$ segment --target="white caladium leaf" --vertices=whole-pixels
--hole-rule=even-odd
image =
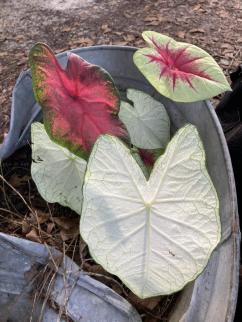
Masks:
[[[82,189],[87,162],[79,157],[70,152],[65,148],[53,142],[47,134],[43,124],[39,123],[33,123],[31,128],[32,142],[32,156],[33,160],[31,170],[32,177],[42,197],[48,202],[52,203],[57,202],[62,205],[70,208],[80,214],[82,205]]]
[[[106,135],[99,138],[94,147],[88,163],[83,190],[83,207],[80,226],[81,235],[87,243],[92,256],[99,263],[109,272],[116,275],[140,298],[144,298],[172,293],[181,289],[189,282],[195,279],[204,269],[212,252],[220,240],[220,231],[219,204],[216,192],[210,179],[205,166],[205,155],[202,143],[195,127],[188,125],[178,131],[167,147],[166,151],[156,162],[148,182],[128,149],[119,139]]]
[[[162,103],[159,102],[146,93],[133,89],[127,89],[127,98],[133,102],[133,106],[127,102],[122,101],[119,114],[119,117],[126,127],[130,136],[132,144],[139,148],[148,149],[153,149],[164,148],[169,141],[170,137],[170,124],[169,117]]]
[[[149,47],[137,50],[134,56],[134,62],[138,68],[159,93],[175,101],[182,102],[192,102],[207,99],[215,96],[223,92],[231,89],[221,69],[212,57],[205,51],[196,46],[186,43],[178,42],[167,36],[151,31],[147,31],[142,34]]]

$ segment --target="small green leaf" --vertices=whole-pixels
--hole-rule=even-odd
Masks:
[[[143,92],[133,89],[127,89],[127,98],[133,102],[133,106],[126,102],[122,101],[119,114],[119,117],[126,127],[130,136],[132,144],[139,148],[146,149],[153,149],[164,148],[169,141],[170,137],[170,124],[169,117],[167,113],[163,104],[157,101],[149,95]]]
[[[167,36],[151,31],[146,31],[142,34],[149,47],[137,50],[134,55],[134,62],[138,68],[159,93],[177,102],[193,102],[210,98],[215,96],[223,92],[231,89],[221,69],[212,57],[205,51],[196,46],[187,43],[177,42],[173,39]]]
[[[148,181],[132,156],[129,149],[117,138],[107,135],[101,136],[95,144],[88,163],[83,190],[83,206],[80,227],[81,235],[88,245],[91,256],[109,272],[116,275],[139,297],[143,298],[174,293],[181,289],[189,282],[193,280],[203,271],[207,264],[212,252],[219,242],[221,233],[218,198],[205,166],[205,155],[202,143],[195,127],[190,124],[179,130],[168,145],[164,154],[157,160]]]
[[[85,171],[87,162],[79,157],[70,152],[65,148],[53,142],[47,134],[43,124],[39,123],[33,123],[31,128],[32,140],[32,156],[33,160],[31,170],[32,177],[42,197],[48,202],[52,203],[57,202],[62,205],[70,208],[80,214],[82,205],[82,189]]]

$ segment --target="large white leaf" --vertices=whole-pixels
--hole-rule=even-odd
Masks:
[[[42,197],[48,202],[52,203],[57,202],[62,205],[69,207],[78,213],[81,213],[82,199],[82,189],[85,171],[87,162],[79,157],[70,152],[65,148],[53,142],[46,133],[44,126],[40,123],[32,123],[32,156],[33,160],[31,170],[32,177]]]
[[[167,147],[166,152],[157,160],[148,182],[128,150],[119,139],[107,135],[100,137],[95,145],[88,164],[83,191],[84,196],[82,216],[80,226],[81,235],[88,244],[92,257],[108,271],[116,275],[137,295],[142,298],[172,293],[181,289],[190,281],[194,280],[204,269],[213,250],[220,240],[219,202],[216,193],[205,166],[205,156],[202,143],[195,127],[190,124],[179,130]]]
[[[149,95],[143,92],[133,89],[127,89],[127,98],[133,102],[133,106],[126,102],[122,101],[120,108],[119,117],[126,127],[130,135],[132,144],[139,148],[148,149],[153,149],[164,148],[169,141],[170,137],[170,124],[169,117],[167,113],[163,104],[157,101]]]

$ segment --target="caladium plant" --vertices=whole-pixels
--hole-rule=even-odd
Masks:
[[[32,175],[41,195],[49,202],[57,202],[74,210],[81,216],[80,231],[94,259],[108,271],[116,275],[137,295],[142,298],[173,293],[179,290],[199,275],[205,267],[212,252],[219,242],[220,234],[219,204],[216,192],[205,166],[205,152],[197,130],[193,125],[187,125],[178,131],[170,142],[170,121],[164,105],[147,94],[132,88],[126,89],[126,99],[122,101],[110,75],[100,67],[91,64],[74,54],[69,54],[66,68],[61,67],[50,48],[43,44],[38,44],[30,51],[30,62],[33,79],[33,87],[36,99],[42,107],[44,125],[37,123],[32,125],[33,160]],[[179,43],[168,37],[154,32],[145,32],[143,35],[150,47],[138,50],[134,55],[134,62],[155,89],[165,96],[176,101],[191,102],[214,96],[230,88],[220,68],[209,54],[195,46],[183,43]]]
[[[117,117],[119,110],[119,95],[117,90],[110,75],[100,67],[89,63],[73,53],[68,54],[67,65],[65,69],[60,65],[51,49],[44,44],[39,43],[34,46],[30,52],[29,59],[32,75],[34,92],[37,102],[42,106],[45,127],[51,139],[57,143],[67,148],[74,153],[82,157],[87,157],[88,154],[99,135],[107,133],[118,136],[125,136],[126,133]]]
[[[139,69],[159,93],[177,102],[192,102],[207,99],[215,96],[223,92],[231,89],[222,71],[216,62],[207,52],[196,46],[186,43],[178,42],[167,36],[151,31],[146,31],[142,34],[149,47],[137,50],[134,56],[134,62]]]

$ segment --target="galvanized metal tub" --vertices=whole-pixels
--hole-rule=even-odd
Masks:
[[[72,51],[88,61],[101,66],[109,72],[118,86],[125,88],[134,88],[145,91],[160,101],[164,104],[171,119],[172,127],[172,133],[186,123],[192,123],[197,127],[205,147],[207,159],[207,168],[215,186],[220,200],[220,212],[222,227],[222,239],[220,244],[214,252],[205,270],[194,283],[189,284],[182,292],[169,318],[169,322],[233,322],[237,298],[239,267],[239,253],[240,237],[235,186],[230,158],[222,129],[212,106],[208,101],[204,101],[193,103],[176,103],[158,94],[147,82],[134,65],[132,59],[135,48],[115,46],[95,46],[97,47],[81,48]],[[29,141],[30,124],[35,120],[41,119],[41,111],[33,96],[30,72],[24,72],[19,78],[14,89],[10,129],[9,134],[0,148],[0,158],[5,158]],[[67,58],[66,52],[57,55],[61,64],[65,66]]]

